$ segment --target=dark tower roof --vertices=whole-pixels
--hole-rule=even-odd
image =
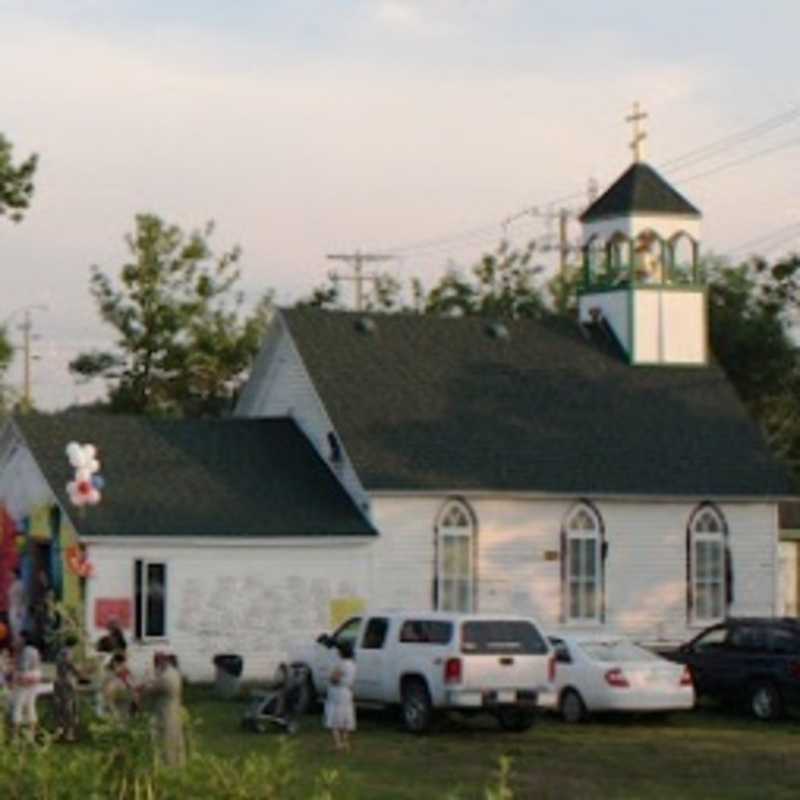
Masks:
[[[580,221],[584,223],[603,218],[627,215],[634,213],[646,213],[700,217],[701,212],[676,190],[654,169],[646,163],[635,162],[600,196],[581,214]]]

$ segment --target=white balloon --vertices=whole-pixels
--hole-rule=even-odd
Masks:
[[[99,471],[100,467],[99,461],[96,459],[90,459],[85,465],[86,470],[91,474]]]
[[[97,451],[96,447],[92,444],[84,444],[82,449],[85,456],[88,460],[96,459]]]
[[[86,468],[81,468],[76,470],[75,475],[75,482],[90,481],[91,479],[91,471]]]
[[[101,498],[101,494],[97,489],[93,489],[86,497],[86,502],[90,505],[96,505],[100,502]]]
[[[70,442],[66,448],[66,454],[72,466],[78,466],[82,456],[81,446],[76,442]]]

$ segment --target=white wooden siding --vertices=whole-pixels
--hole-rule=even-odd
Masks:
[[[681,641],[695,631],[687,622],[686,595],[686,528],[695,503],[642,503],[600,500],[595,504],[604,521],[608,551],[606,562],[606,627],[644,639]],[[536,616],[549,629],[561,627],[561,561],[549,559],[560,549],[560,525],[574,502],[536,499],[504,499],[481,497],[467,500],[477,516],[477,606],[480,611],[509,611]],[[446,496],[439,497],[375,496],[373,502],[374,520],[382,535],[374,546],[375,575],[374,606],[430,608],[433,601],[433,524]],[[721,503],[720,507],[729,525],[734,577],[734,601],[730,613],[738,615],[771,615],[775,613],[777,535],[774,503]]]
[[[149,670],[154,651],[165,648],[178,654],[183,672],[193,680],[208,680],[214,675],[213,656],[219,653],[234,653],[244,656],[245,679],[270,679],[276,666],[297,646],[306,645],[331,627],[331,600],[347,598],[366,598],[369,582],[369,543],[363,540],[293,544],[234,540],[182,545],[174,539],[162,542],[106,541],[95,539],[90,545],[90,557],[97,575],[87,583],[87,622],[89,635],[94,641],[105,632],[94,625],[95,601],[100,598],[128,598],[134,603],[134,564],[137,559],[167,563],[167,637],[143,643],[133,641],[133,631],[128,631],[131,663],[136,671]]]

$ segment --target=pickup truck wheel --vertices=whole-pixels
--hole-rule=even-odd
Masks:
[[[752,713],[757,719],[764,721],[769,721],[777,719],[782,715],[783,710],[781,697],[776,687],[771,683],[767,681],[758,681],[751,685],[748,696],[749,700],[749,706]]]
[[[419,680],[412,680],[405,683],[402,690],[402,713],[404,725],[409,732],[418,734],[426,732],[431,726],[434,714],[432,704],[428,690],[424,683]]]
[[[511,707],[506,707],[499,710],[497,714],[498,721],[500,725],[504,730],[514,732],[523,732],[529,730],[533,725],[535,721],[535,711]]]
[[[586,707],[580,694],[575,689],[566,689],[562,695],[559,705],[559,710],[563,720],[567,723],[572,724],[576,724],[582,722],[586,716]]]

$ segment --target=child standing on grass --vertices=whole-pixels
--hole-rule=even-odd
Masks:
[[[37,731],[38,718],[36,706],[38,687],[41,680],[41,658],[38,650],[33,644],[33,636],[27,631],[22,631],[19,637],[14,670],[14,696],[12,706],[12,720],[14,733],[18,736],[24,726],[28,726],[31,739],[34,739]]]
[[[353,689],[356,673],[353,648],[349,642],[340,642],[337,646],[339,653],[339,661],[332,671],[330,679],[324,713],[324,722],[326,727],[332,731],[334,747],[337,751],[349,751],[350,747],[349,735],[356,729],[356,722],[353,698]]]

